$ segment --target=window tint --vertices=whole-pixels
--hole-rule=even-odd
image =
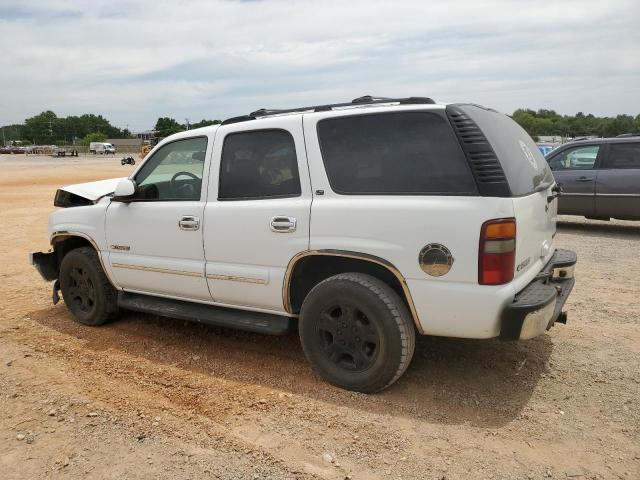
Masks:
[[[475,184],[463,153],[451,128],[446,120],[435,114],[423,112],[403,112],[398,113],[373,114],[325,119],[318,122],[318,132],[322,154],[330,184],[335,192],[343,194],[467,194],[476,192]]]
[[[554,180],[548,164],[544,157],[528,134],[520,125],[507,115],[486,108],[470,105],[459,105],[461,109],[478,125],[489,142],[497,157],[507,179],[512,195],[517,196],[529,195],[541,187],[550,185]]]
[[[225,139],[223,147],[220,171],[219,199],[255,199],[297,196],[301,194],[301,190],[294,141],[290,133],[283,130],[263,130],[229,134]]]
[[[135,177],[138,189],[135,198],[143,200],[200,200],[201,188],[207,141],[206,136],[175,141],[163,146],[145,162]]]
[[[622,169],[633,168],[640,169],[640,143],[619,143],[615,144],[611,143],[609,147],[609,151],[607,164],[607,168]]]
[[[560,153],[551,159],[549,163],[552,170],[584,170],[593,169],[601,145],[591,145],[587,146],[571,148]]]

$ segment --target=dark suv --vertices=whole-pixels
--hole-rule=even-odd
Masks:
[[[558,214],[579,215],[592,219],[608,220],[612,218],[627,220],[640,220],[640,136],[634,137],[592,139],[571,142],[561,146],[551,152],[546,157],[555,178],[563,193],[559,199]]]

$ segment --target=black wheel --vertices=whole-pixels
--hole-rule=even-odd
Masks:
[[[357,273],[346,273],[333,276],[317,284],[306,297],[301,308],[299,323],[299,333],[305,355],[319,375],[332,384],[349,390],[371,393],[384,389],[393,383],[404,373],[412,358],[415,346],[415,331],[411,317],[406,306],[396,292],[383,282],[369,275]]]
[[[59,277],[62,294],[67,307],[78,321],[83,324],[93,326],[102,325],[116,316],[118,312],[117,301],[117,291],[110,283],[103,270],[95,250],[89,247],[83,247],[72,250],[66,254],[61,262]]]

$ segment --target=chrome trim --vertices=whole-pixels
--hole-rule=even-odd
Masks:
[[[169,274],[186,276],[195,277],[203,277],[203,274],[197,272],[193,272],[187,271],[170,269],[144,266],[127,264],[117,263],[112,263],[112,267],[117,268],[127,269]]]
[[[98,247],[96,243],[91,237],[86,234],[81,232],[71,231],[56,231],[51,234],[50,243],[55,251],[55,244],[59,241],[69,237],[74,237],[74,236],[83,238],[90,242],[92,246],[96,251],[98,257],[102,268],[105,274],[112,285],[117,288],[118,284],[110,277],[109,271],[106,267],[101,255],[101,251]]]
[[[247,277],[230,275],[216,274],[207,274],[206,277],[208,279],[221,280],[234,281],[248,283],[259,284],[263,284],[263,285],[268,283],[266,280],[258,278]]]
[[[521,340],[525,340],[533,338],[545,332],[546,329],[553,316],[557,300],[556,298],[543,308],[531,312],[526,315],[521,328],[519,339]]]
[[[179,229],[187,231],[195,231],[199,230],[200,226],[200,218],[196,216],[190,215],[184,215],[178,223]]]
[[[398,269],[391,263],[381,258],[368,254],[347,251],[322,249],[320,250],[309,250],[298,253],[290,260],[285,273],[283,283],[283,304],[285,309],[288,313],[293,314],[290,298],[290,282],[295,266],[299,260],[308,256],[331,256],[356,259],[366,261],[380,265],[390,271],[397,279],[400,283],[416,328],[421,335],[425,333],[419,322],[417,312],[407,283],[404,277]]]
[[[297,222],[296,218],[287,216],[280,215],[272,217],[270,223],[270,227],[271,231],[278,233],[287,233],[294,232],[297,226]]]
[[[430,243],[420,250],[418,258],[419,264],[422,270],[429,275],[437,277],[443,276],[449,272],[454,262],[454,258],[447,247],[438,243]]]

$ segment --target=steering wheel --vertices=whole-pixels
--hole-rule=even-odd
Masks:
[[[196,181],[200,181],[200,178],[194,174],[190,172],[184,171],[180,171],[173,175],[170,181],[170,185],[171,191],[175,194],[182,193],[183,191],[189,195],[187,196],[192,196],[195,192],[194,185],[190,183],[186,183],[182,185],[177,185],[176,181],[179,176],[186,176]]]

